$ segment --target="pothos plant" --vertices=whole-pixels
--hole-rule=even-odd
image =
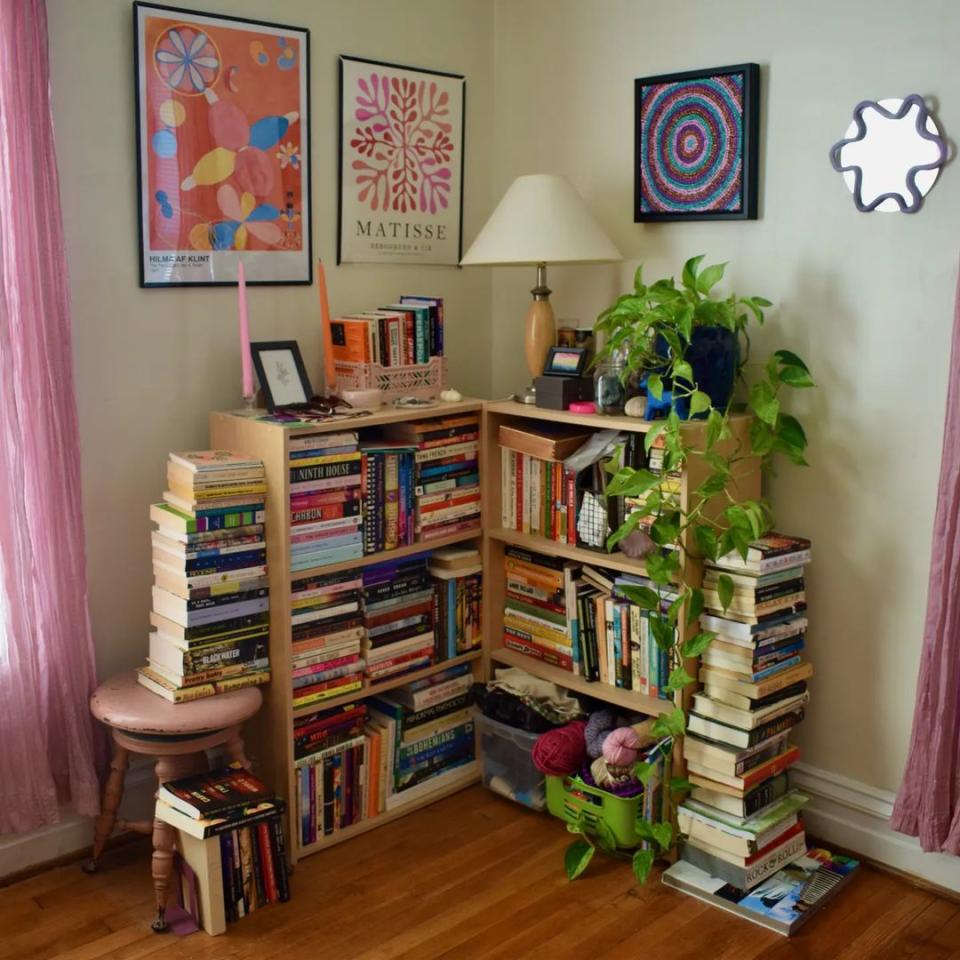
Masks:
[[[780,455],[797,465],[805,465],[806,434],[799,420],[781,408],[785,389],[815,386],[805,361],[789,350],[776,350],[764,363],[749,363],[749,323],[761,324],[770,301],[757,296],[714,298],[713,291],[724,275],[725,263],[699,268],[704,256],[696,256],[684,264],[679,287],[671,277],[646,285],[638,266],[633,289],[600,314],[594,328],[606,337],[596,361],[616,355],[626,358],[626,375],[645,374],[647,391],[658,399],[671,389],[671,408],[664,419],[656,421],[645,435],[645,449],[663,445],[662,470],[617,468],[606,488],[607,495],[636,498],[637,506],[607,541],[608,551],[637,529],[643,519],[653,546],[645,558],[646,574],[653,587],[623,585],[622,594],[647,612],[649,629],[658,647],[667,653],[671,670],[665,690],[674,695],[696,681],[683,664],[703,653],[716,636],[698,626],[705,604],[703,590],[684,583],[680,575],[687,557],[714,561],[734,551],[746,560],[749,544],[772,529],[772,512],[766,499],[745,499],[737,495],[736,476],[748,458],[757,458],[768,473]],[[746,342],[747,359],[737,367],[731,394],[718,404],[699,387],[690,358],[697,327],[722,327]],[[637,881],[646,882],[657,851],[667,851],[674,841],[672,823],[637,820],[637,834],[650,845],[632,855]],[[702,458],[709,471],[682,507],[665,487],[667,478],[694,457]],[[657,718],[651,730],[664,754],[685,733],[685,711],[679,706]],[[579,876],[594,852],[584,823],[569,826],[585,836],[567,852],[567,876]],[[734,583],[727,574],[719,574],[716,593],[725,612],[733,599]],[[673,777],[667,783],[672,813],[690,784],[685,778]],[[731,417],[737,411],[752,415],[747,441],[731,429]],[[651,761],[637,764],[634,774],[645,784],[654,769]],[[689,417],[703,421],[697,426],[682,420],[677,406],[689,408]],[[609,840],[599,835],[601,847],[609,848]],[[690,628],[696,632],[681,641]]]

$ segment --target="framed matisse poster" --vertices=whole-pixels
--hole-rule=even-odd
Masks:
[[[635,171],[634,222],[724,219],[757,219],[757,207],[760,75],[757,63],[745,64],[642,78],[635,81]]]
[[[341,55],[340,60],[340,134],[338,263],[407,263],[459,265],[462,248],[462,195],[464,156],[465,77]]]
[[[144,287],[235,284],[239,259],[242,255],[248,284],[308,284],[312,282],[309,115],[309,32],[302,28],[202,13],[137,1],[134,8],[140,283]]]

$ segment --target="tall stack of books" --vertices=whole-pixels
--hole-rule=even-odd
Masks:
[[[425,667],[434,662],[434,586],[429,570],[429,554],[422,554],[417,556],[370,566],[362,570],[362,615],[364,631],[363,650],[366,676],[373,682]]]
[[[479,418],[477,413],[390,425],[383,430],[391,440],[410,446],[414,450],[415,532],[417,541],[426,542],[465,531],[479,529],[480,512],[479,459]]]
[[[365,632],[360,602],[363,580],[359,570],[349,570],[338,573],[295,579],[291,584],[293,706],[298,709],[361,689],[364,667],[362,648]]]
[[[342,432],[291,437],[289,443],[290,497],[291,522],[290,553],[291,569],[295,571],[361,558],[363,554],[361,483],[361,457],[355,432]]]
[[[164,494],[164,502],[151,505],[150,518],[158,526],[152,535],[154,580],[148,664],[137,672],[139,684],[176,703],[269,681],[268,639],[269,605],[264,524],[265,473],[262,462],[223,450],[170,453],[167,469],[168,489]]]
[[[434,551],[430,556],[429,571],[434,581],[434,601],[435,657],[438,662],[470,652],[481,645],[482,567],[479,551],[472,548],[449,547]]]
[[[592,432],[583,428],[547,422],[533,428],[527,425],[500,425],[498,438],[501,449],[501,525],[505,528],[541,536],[557,542],[576,543],[576,474],[565,469],[563,461],[583,445]]]
[[[387,755],[386,768],[393,774],[385,796],[385,809],[390,810],[442,788],[447,783],[467,775],[476,765],[474,723],[468,705],[469,690],[473,680],[469,664],[460,664],[391,692],[388,696],[368,700],[371,720],[383,732]]]
[[[812,666],[802,658],[807,621],[803,569],[810,559],[810,541],[772,533],[751,545],[746,561],[733,553],[708,566],[704,580],[705,612],[701,617],[702,626],[718,634],[704,655],[700,675],[704,690],[695,694],[683,748],[692,785],[691,797],[680,807],[680,829],[687,836],[682,848],[682,858],[743,891],[750,889],[805,852],[806,843],[800,811],[807,798],[789,789],[785,772],[799,757],[799,749],[788,742],[789,733],[803,718]],[[716,589],[720,574],[732,576],[735,596],[725,612]]]
[[[444,322],[443,299],[434,297],[402,296],[398,302],[378,309],[345,316],[331,321],[331,335],[334,359],[341,362],[358,363],[375,363],[388,367],[428,362],[431,358],[443,356],[444,348],[443,336]]]
[[[237,920],[269,904],[289,900],[288,868],[282,826],[283,803],[255,776],[236,766],[163,783],[157,793],[156,816],[191,837],[202,840],[212,839],[218,844],[223,890],[223,906],[227,921]]]
[[[361,444],[362,459],[363,537],[363,553],[368,554],[390,550],[414,543],[416,538],[414,485],[415,475],[415,447],[389,441],[364,440]]]

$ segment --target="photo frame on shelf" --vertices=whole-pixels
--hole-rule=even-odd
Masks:
[[[408,263],[458,266],[462,255],[462,219],[464,162],[465,78],[461,75],[341,55],[339,59],[340,95],[339,195],[337,263]]]
[[[756,219],[758,215],[758,174],[760,71],[756,62],[647,77],[635,80],[634,222]]]
[[[311,284],[313,263],[310,168],[309,29],[183,9],[138,0],[133,4],[140,287],[235,285],[240,255],[243,251],[247,284]]]
[[[551,346],[543,370],[543,376],[582,377],[589,360],[589,351],[584,347],[561,346]]]
[[[314,396],[297,341],[265,341],[251,343],[250,347],[254,365],[269,413],[274,414],[277,410],[300,404],[307,404]]]

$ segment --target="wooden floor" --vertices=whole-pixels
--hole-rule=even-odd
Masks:
[[[960,905],[866,867],[847,890],[791,941],[668,889],[654,880],[638,890],[626,863],[599,859],[578,882],[566,882],[561,859],[570,837],[556,820],[528,812],[477,787],[301,862],[292,879],[293,901],[264,909],[233,925],[224,937],[155,935],[149,929],[152,908],[148,848],[139,841],[107,852],[100,873],[89,878],[75,865],[57,868],[0,891],[0,960],[57,958],[61,960],[130,960],[147,957],[157,960],[265,960],[281,958],[332,960],[480,960],[532,958],[590,960],[681,960],[880,958],[891,960],[960,957]]]

